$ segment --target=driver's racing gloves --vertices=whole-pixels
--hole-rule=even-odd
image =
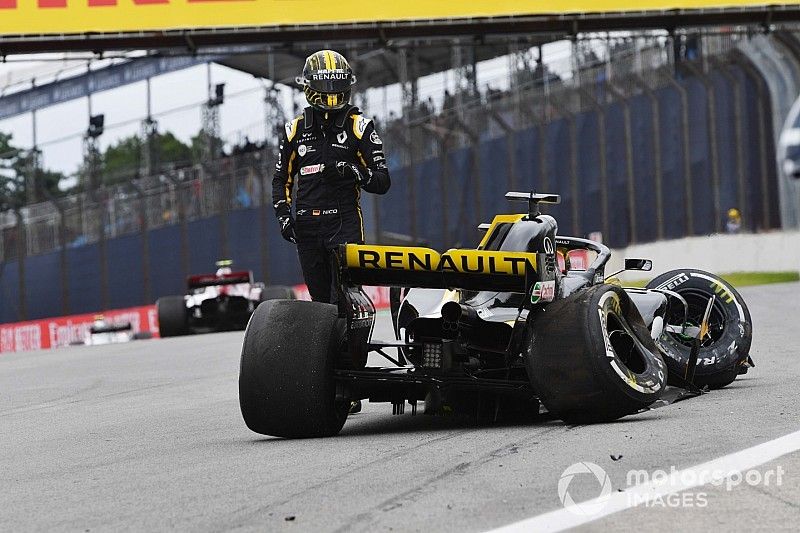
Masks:
[[[279,224],[280,224],[281,234],[284,239],[292,243],[296,244],[297,241],[294,226],[294,222],[293,218],[289,215],[285,215],[278,218]]]
[[[362,169],[358,165],[342,161],[338,161],[336,165],[338,173],[343,177],[352,177],[358,184],[362,188],[368,186],[372,179],[373,175],[372,171],[367,168]]]
[[[280,217],[278,220],[280,225],[281,230],[281,234],[284,239],[290,242],[295,244],[297,243],[295,231],[294,226],[294,221],[292,217],[288,215]]]
[[[281,235],[286,241],[296,244],[297,243],[294,225],[294,220],[291,214],[291,210],[286,201],[282,200],[277,203],[274,206],[279,224]]]

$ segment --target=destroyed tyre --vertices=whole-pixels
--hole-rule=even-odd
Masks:
[[[666,385],[666,368],[636,308],[622,289],[608,285],[600,285],[583,290],[568,298],[550,304],[536,314],[532,313],[528,320],[528,333],[524,355],[529,377],[544,406],[555,416],[569,423],[591,423],[611,421],[644,409],[659,399]]]
[[[347,399],[337,399],[333,372],[342,339],[342,329],[336,305],[294,300],[271,300],[260,305],[251,318],[246,330],[241,356],[239,384],[239,396],[241,412],[246,425],[256,433],[287,438],[327,437],[338,434],[346,419],[350,403]]]
[[[701,342],[696,365],[693,383],[699,387],[722,388],[732,383],[739,374],[746,372],[752,338],[752,323],[749,311],[741,295],[728,283],[718,276],[701,270],[691,269],[681,269],[668,272],[657,277],[647,284],[648,289],[665,289],[678,293],[688,303],[688,314],[685,318],[683,305],[671,305],[665,320],[666,324],[682,325],[686,317],[687,326],[699,327],[709,300],[716,295],[709,319],[709,333]],[[660,347],[666,355],[665,361],[669,371],[670,383],[678,384],[686,371],[694,339],[675,332],[667,332],[658,339]]]

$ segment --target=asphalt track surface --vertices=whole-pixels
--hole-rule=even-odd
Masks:
[[[337,438],[297,441],[264,438],[247,430],[238,411],[237,384],[241,332],[0,356],[0,531],[56,530],[73,531],[141,530],[412,531],[483,531],[563,508],[556,488],[563,471],[576,462],[592,462],[605,469],[615,490],[625,486],[627,471],[690,467],[800,430],[797,404],[800,397],[800,283],[742,289],[753,315],[755,335],[752,353],[758,367],[726,389],[603,425],[569,426],[554,420],[515,426],[477,425],[447,418],[392,414],[387,404],[366,404],[362,413],[351,417]],[[672,531],[685,529],[798,530],[800,519],[800,453],[794,452],[758,469],[783,469],[781,486],[704,487],[706,506],[642,505],[583,525],[582,530]],[[568,486],[576,501],[598,495],[598,481],[582,476]],[[385,316],[379,332],[387,337]]]

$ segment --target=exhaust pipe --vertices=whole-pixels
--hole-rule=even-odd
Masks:
[[[446,303],[442,306],[441,313],[443,321],[443,329],[450,331],[456,331],[461,327],[475,327],[481,320],[474,308],[452,301]]]

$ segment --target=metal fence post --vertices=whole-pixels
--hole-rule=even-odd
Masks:
[[[580,225],[579,221],[580,217],[580,203],[578,195],[578,162],[577,147],[578,143],[577,136],[577,127],[575,114],[561,105],[557,98],[553,98],[551,102],[552,106],[568,121],[570,144],[570,151],[569,155],[570,161],[570,193],[572,201],[571,206],[571,214],[572,224],[571,231],[572,235],[579,235],[580,231]]]
[[[54,199],[49,200],[55,207],[59,216],[59,235],[60,277],[62,301],[62,313],[69,316],[70,310],[69,284],[68,267],[67,242],[66,214],[62,206]]]
[[[681,100],[681,125],[683,144],[684,182],[686,233],[687,236],[694,235],[694,225],[692,203],[692,192],[693,190],[690,145],[689,132],[689,112],[688,95],[686,90],[673,76],[668,76],[667,78],[671,86],[676,89],[680,96]]]
[[[404,121],[404,128],[406,137],[405,141],[408,157],[408,195],[410,222],[410,231],[413,242],[418,243],[419,239],[416,212],[417,212],[416,183],[416,157],[414,147],[414,139],[412,131],[412,127],[408,121]]]
[[[143,300],[145,305],[153,302],[150,271],[149,236],[149,226],[147,218],[147,209],[146,196],[140,190],[140,203],[141,221],[140,230],[142,238],[142,265],[143,287]]]
[[[709,142],[712,182],[712,192],[715,222],[713,227],[717,233],[723,230],[720,191],[719,152],[717,134],[717,121],[716,98],[713,83],[709,76],[695,65],[688,61],[682,64],[702,82],[706,90],[707,96]]]
[[[570,176],[572,203],[572,231],[573,235],[580,235],[580,202],[578,182],[578,146],[576,116],[572,113],[568,113],[568,117],[570,136]]]
[[[186,207],[182,188],[185,189],[184,184],[168,173],[164,175],[171,183],[175,196],[177,207],[180,230],[180,261],[182,274],[185,279],[189,274],[189,254],[188,231]],[[203,194],[200,200],[204,201],[205,194]]]
[[[718,72],[728,81],[733,88],[734,96],[734,143],[736,147],[736,155],[737,201],[737,208],[742,215],[742,222],[749,219],[750,208],[747,204],[747,197],[745,193],[745,180],[742,117],[743,99],[742,101],[741,87],[738,78],[727,70],[727,66],[720,61],[712,59],[712,64],[716,67]],[[745,224],[745,229],[748,229],[749,224]]]
[[[412,239],[417,242],[418,233],[416,215],[415,152],[415,144],[412,132],[412,119],[416,118],[418,94],[417,63],[417,57],[415,53],[405,48],[400,48],[396,53],[397,63],[396,72],[401,91],[402,103],[402,116],[400,122],[402,130],[401,134],[397,136],[406,149],[408,162],[408,202],[410,218],[410,231]],[[378,202],[376,198],[374,207],[378,210]]]
[[[446,247],[450,245],[449,212],[448,202],[449,192],[449,144],[450,136],[448,132],[443,135],[437,132],[437,140],[439,141],[440,163],[440,191],[442,203],[441,214],[442,233]]]
[[[629,98],[625,93],[610,81],[606,83],[607,88],[618,98],[623,107],[623,114],[626,161],[626,180],[628,188],[627,195],[627,203],[629,218],[629,225],[628,229],[629,243],[636,243],[638,239],[637,217],[636,210],[636,189],[634,169],[631,112]]]
[[[180,244],[181,266],[184,279],[189,275],[189,255],[190,251],[189,249],[188,226],[185,200],[183,192],[184,187],[175,184],[178,207],[178,212],[180,228]]]
[[[104,200],[106,199],[105,188],[93,191],[96,208],[98,239],[98,247],[100,278],[100,300],[101,310],[107,310],[109,305],[108,268],[107,247],[105,229],[105,222],[106,206]]]
[[[408,191],[407,196],[410,233],[413,242],[418,242],[418,230],[416,216],[416,196],[415,175],[415,148],[414,137],[412,131],[413,126],[411,121],[404,117],[400,127],[402,130],[399,135],[393,135],[392,138],[400,143],[407,156],[408,182]]]
[[[606,113],[604,105],[593,95],[583,87],[578,87],[579,92],[585,97],[597,114],[598,118],[598,147],[600,163],[600,185],[601,207],[601,230],[604,239],[608,239],[610,235],[609,199],[608,182],[607,143],[606,134]]]
[[[537,135],[539,142],[539,162],[540,178],[541,182],[540,186],[540,190],[545,191],[550,191],[549,182],[548,167],[546,143],[548,123],[543,120],[537,125]]]
[[[153,302],[151,290],[150,265],[149,248],[149,226],[147,208],[146,195],[142,188],[134,182],[130,183],[138,197],[139,205],[139,215],[141,220],[140,227],[140,232],[142,240],[142,265],[143,287],[143,304],[148,304]]]
[[[78,234],[85,237],[88,241],[87,228],[85,222],[85,194],[82,193],[77,195],[77,216],[79,228]]]
[[[27,241],[26,229],[22,214],[17,207],[14,211],[16,217],[17,239],[17,254],[18,276],[18,301],[19,305],[18,310],[18,316],[20,321],[27,320],[28,316],[27,309],[26,281],[25,278],[25,266],[27,251],[26,249]]]
[[[237,186],[237,170],[235,167],[226,179],[218,175],[216,180],[221,182],[223,194],[219,206],[219,210],[218,214],[220,222],[219,226],[220,232],[220,258],[229,259],[230,254],[229,237],[229,225],[228,214],[231,207],[232,199],[236,198]]]
[[[474,204],[473,208],[477,218],[481,218],[482,208],[482,203],[480,185],[480,157],[479,153],[480,145],[480,138],[479,134],[469,128],[465,122],[460,118],[456,117],[454,124],[457,128],[464,132],[469,140],[471,145],[472,159],[472,167],[470,175],[474,192]]]
[[[514,191],[517,187],[516,161],[515,152],[516,130],[502,117],[495,111],[490,109],[489,114],[489,118],[493,119],[504,131],[506,135],[507,157],[508,171],[509,171],[507,187],[509,191]]]
[[[655,186],[656,192],[656,213],[657,235],[657,240],[663,240],[665,236],[664,227],[663,184],[663,171],[661,137],[661,122],[660,109],[658,99],[655,93],[650,87],[639,75],[635,75],[633,79],[636,84],[642,89],[651,101],[651,111],[653,123],[653,147],[654,155],[653,159]]]
[[[760,74],[750,63],[746,56],[739,52],[732,56],[737,65],[755,82],[758,102],[756,108],[757,112],[759,147],[759,181],[761,193],[762,229],[770,228],[770,212],[768,166],[769,149],[767,145],[767,136],[770,129],[768,122],[770,114],[765,112],[764,106],[770,106],[767,86],[763,78]]]
[[[267,178],[267,174],[266,169],[269,168],[266,163],[269,159],[265,155],[264,159],[265,163],[263,166],[256,165],[255,171],[260,185],[260,204],[259,211],[261,246],[260,247],[260,257],[263,279],[266,284],[270,284],[270,269],[268,248],[269,244],[269,229],[270,219],[271,197],[268,191],[268,184],[272,184]]]

